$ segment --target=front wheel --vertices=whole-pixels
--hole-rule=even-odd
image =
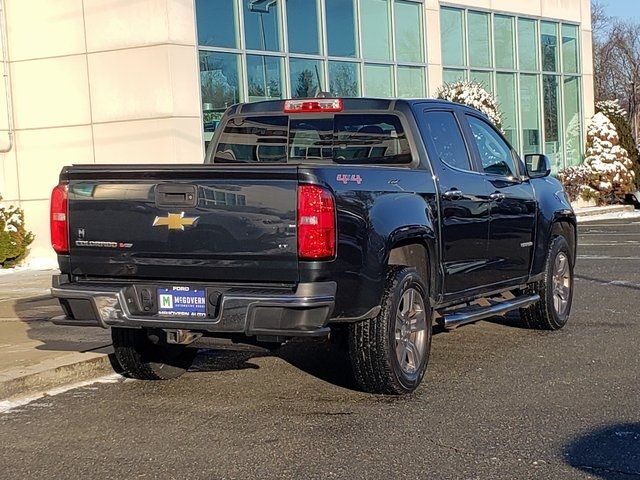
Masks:
[[[429,357],[432,333],[432,317],[426,287],[415,268],[390,265],[380,313],[374,318],[354,323],[349,326],[349,354],[356,380],[363,390],[371,393],[390,394],[404,394],[413,392],[419,385],[425,373]]]
[[[572,305],[574,276],[573,275],[573,259],[568,243],[563,236],[554,237],[549,248],[543,280],[530,284],[527,288],[527,293],[531,294],[536,293],[540,296],[540,300],[529,307],[521,309],[521,316],[530,328],[545,330],[557,330],[561,328],[567,323]]]
[[[114,352],[112,359],[114,370],[128,377],[143,380],[165,380],[179,377],[191,367],[197,353],[197,349],[188,347],[184,345],[176,345],[157,342],[152,342],[147,331],[143,329],[132,329],[112,327],[112,337]]]

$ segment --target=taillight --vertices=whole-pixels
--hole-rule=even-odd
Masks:
[[[326,112],[339,112],[343,110],[343,103],[342,99],[303,99],[298,100],[286,100],[284,106],[284,112],[288,113]]]
[[[51,196],[50,220],[51,242],[53,249],[59,254],[68,253],[69,249],[68,224],[68,188],[67,184],[59,184],[53,190]]]
[[[298,237],[298,258],[312,260],[327,259],[335,256],[336,250],[336,230],[335,219],[336,215],[334,198],[329,191],[321,187],[313,185],[299,185],[298,191],[297,231]]]

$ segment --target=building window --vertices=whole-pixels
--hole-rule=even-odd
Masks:
[[[323,82],[324,74],[323,62],[318,60],[295,58],[291,58],[289,63],[290,67],[291,97],[294,98],[315,97],[320,92],[325,90]]]
[[[283,84],[282,80],[283,74],[283,60],[279,57],[259,55],[247,55],[248,101],[254,101],[278,99],[283,98]]]
[[[540,99],[538,83],[538,76],[529,74],[521,74],[520,81],[521,125],[523,142],[521,151],[525,154],[532,154],[541,152],[541,145],[540,141],[541,137],[540,120]]]
[[[515,52],[514,39],[515,35],[514,22],[514,18],[500,15],[494,15],[494,33],[495,55],[496,67],[500,69],[515,69]]]
[[[293,53],[316,55],[320,55],[320,37],[319,8],[317,0],[287,0],[286,4],[289,51]]]
[[[360,96],[359,67],[357,63],[351,62],[329,61],[329,81],[331,94],[340,97],[356,97]]]
[[[396,59],[402,62],[424,62],[424,45],[422,25],[421,5],[415,2],[399,1],[394,2],[395,22],[395,37]]]
[[[556,23],[548,22],[541,22],[541,34],[542,56],[542,67],[543,71],[552,72],[558,72],[558,45],[557,36],[558,38],[557,29],[558,25]]]
[[[328,91],[337,96],[354,97],[364,95],[378,97],[424,97],[427,89],[424,0],[195,0],[196,4],[199,50],[209,66],[201,66],[203,108],[206,126],[205,141],[210,140],[214,129],[225,108],[234,103],[286,98],[313,97],[321,91]],[[215,96],[209,92],[217,88]]]
[[[328,55],[336,57],[357,57],[356,38],[357,40],[355,9],[355,0],[325,0],[327,32]]]
[[[207,0],[196,0],[198,41],[199,45],[204,45],[214,47],[237,48],[239,44],[237,13],[237,6],[235,0],[222,0],[214,2]]]
[[[282,51],[282,38],[280,19],[280,14],[278,6],[279,2],[275,0],[242,0],[243,5],[244,35],[245,44],[246,48],[251,50],[272,51]]]
[[[451,66],[465,66],[464,29],[464,11],[450,8],[441,8],[441,35],[443,64]]]
[[[446,83],[467,79],[476,81],[495,94],[503,114],[503,129],[506,137],[515,149],[523,153],[546,153],[552,161],[554,171],[580,162],[582,151],[582,106],[578,26],[566,23],[546,21],[529,18],[450,7],[441,7],[441,25],[443,69],[443,78]]]
[[[489,14],[470,11],[467,18],[468,27],[468,61],[470,66],[475,67],[481,67],[488,68],[492,66],[491,57],[491,45],[489,29]]]
[[[387,61],[391,60],[390,21],[389,0],[361,0],[361,19],[362,47],[363,57],[368,60],[376,60]]]
[[[370,97],[387,98],[393,96],[393,92],[392,67],[388,65],[365,64],[364,69],[364,95]]]
[[[538,48],[536,26],[537,22],[533,20],[522,18],[518,18],[518,25],[519,69],[527,71],[533,71],[538,70],[537,54]]]

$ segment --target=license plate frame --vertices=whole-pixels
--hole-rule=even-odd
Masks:
[[[203,319],[207,317],[207,292],[205,288],[180,285],[156,288],[156,296],[158,308],[158,315],[164,317],[191,319]]]

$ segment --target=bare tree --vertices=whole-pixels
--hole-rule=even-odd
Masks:
[[[640,24],[607,16],[603,4],[595,0],[592,4],[592,15],[594,66],[595,95],[597,101],[603,100],[618,99],[623,107],[627,110],[633,133],[636,143],[640,138]]]

